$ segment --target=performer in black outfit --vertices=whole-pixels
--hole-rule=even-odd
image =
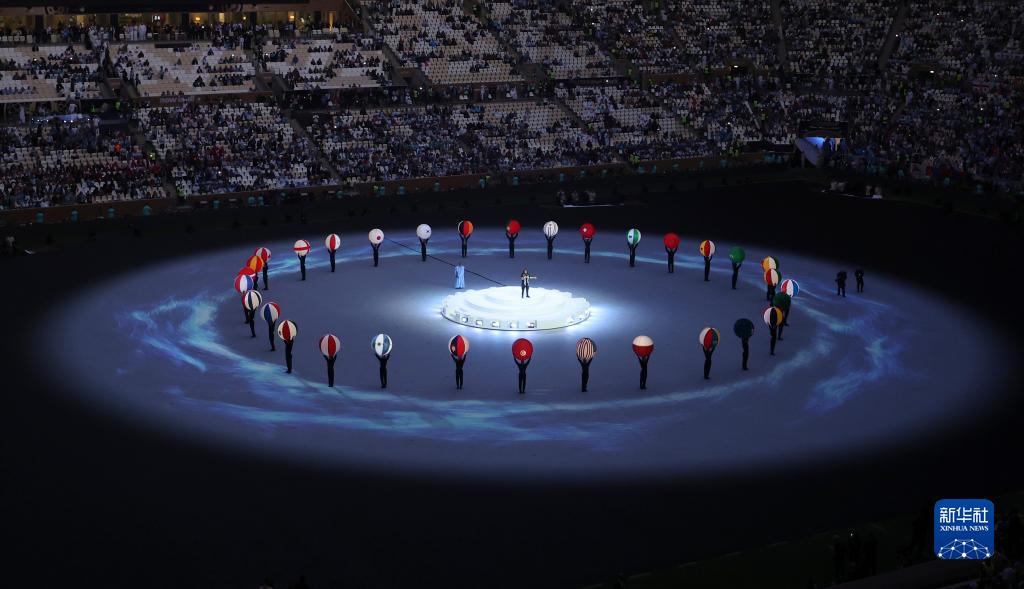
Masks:
[[[524,394],[526,385],[526,370],[529,364],[532,359],[529,359],[522,362],[517,362],[518,374],[518,390],[519,394]]]
[[[285,352],[286,359],[287,373],[292,373],[292,367],[293,357],[292,353],[294,342],[294,340],[286,340],[285,343],[286,347]],[[333,360],[329,360],[329,364],[331,377],[333,380]]]
[[[754,331],[754,323],[747,318],[741,318],[736,321],[734,325],[734,334],[741,339],[742,349],[742,370],[748,370],[749,346],[749,341]]]
[[[268,322],[268,334],[270,342],[271,351],[276,351],[275,340],[275,330],[276,326],[274,322]]]
[[[379,374],[381,386],[382,389],[387,387],[387,365],[390,355],[378,356],[379,364]]]
[[[731,262],[732,268],[731,288],[734,290],[736,289],[738,277],[738,273],[741,265],[741,263]]]
[[[456,387],[459,391],[463,388],[463,384],[464,374],[463,367],[465,363],[466,359],[464,358],[459,358],[453,354],[452,357],[455,364],[455,375]]]
[[[859,268],[854,271],[856,283],[856,292],[861,293],[864,291],[864,270],[861,268]]]
[[[670,248],[666,246],[665,249],[668,255],[668,273],[674,273],[674,257],[676,253],[676,248]]]
[[[327,363],[328,384],[330,388],[334,386],[335,369],[334,369],[337,356],[324,356]],[[289,345],[292,343],[288,341]]]
[[[520,277],[521,279],[521,298],[530,298],[529,291],[530,285],[530,281],[538,277],[529,275],[528,271],[525,267]]]
[[[332,250],[328,250],[330,260],[331,272],[334,273],[336,269],[336,250]],[[304,258],[303,260],[303,268],[304,266]]]
[[[421,261],[426,261],[427,257],[427,240],[420,238],[421,250]]]
[[[646,385],[648,373],[648,362],[650,358],[649,356],[638,357],[641,368],[640,375],[640,389],[646,389]]]
[[[710,349],[702,348],[705,357],[704,366],[704,378],[705,380],[709,379],[710,372],[712,363],[712,356],[714,349],[708,350]]]
[[[585,263],[589,263],[591,258],[591,251],[592,237],[585,237],[583,239],[585,247],[584,258]]]
[[[845,298],[846,294],[846,286],[847,274],[845,270],[842,270],[837,273],[835,281],[837,284],[837,296],[841,296]]]
[[[709,281],[709,275],[711,267],[711,262],[712,256],[704,256],[704,281]]]
[[[577,343],[576,350],[577,358],[580,364],[582,372],[581,392],[587,392],[589,377],[589,367],[591,362],[596,354],[596,348],[594,342],[589,338],[581,338]]]
[[[379,263],[379,252],[380,244],[378,243],[376,244],[371,244],[373,251],[373,255],[374,267],[377,267]]]
[[[246,309],[246,321],[250,327],[251,333],[251,337],[256,338],[255,325],[255,310]]]
[[[553,244],[555,237],[553,236],[546,236],[547,244],[547,259],[552,259],[553,253]]]
[[[306,280],[306,256],[299,256],[301,276],[301,280],[304,281]],[[332,264],[333,262],[333,251],[332,253]]]
[[[264,285],[264,290],[269,290],[269,285],[268,270],[269,262],[264,262],[262,270],[263,281]]]

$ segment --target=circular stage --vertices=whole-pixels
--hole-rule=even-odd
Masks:
[[[586,299],[573,297],[572,293],[549,289],[531,287],[527,298],[520,287],[504,286],[455,293],[444,298],[440,313],[451,321],[472,327],[508,331],[527,331],[557,329],[579,324],[590,318],[590,304]]]
[[[731,289],[729,257],[715,255],[707,283],[697,235],[685,237],[670,274],[659,238],[641,242],[633,268],[623,238],[595,239],[591,263],[585,265],[580,240],[559,238],[550,261],[541,230],[521,234],[512,260],[502,228],[477,228],[467,258],[459,258],[459,237],[434,232],[427,261],[421,261],[414,227],[387,229],[376,268],[363,231],[344,236],[333,274],[318,234],[209,252],[119,275],[70,299],[38,333],[39,367],[87,403],[114,411],[130,421],[196,440],[331,466],[499,479],[614,480],[687,476],[826,459],[895,447],[987,408],[1005,372],[1004,343],[969,311],[922,290],[868,270],[866,292],[837,297],[833,277],[844,264],[748,245],[736,290]],[[264,302],[280,304],[280,317],[297,325],[293,373],[285,373],[282,342],[271,352],[267,324],[258,317],[255,338],[244,322],[241,299],[230,287],[239,268],[259,245],[272,250],[269,290],[260,290]],[[775,256],[781,276],[800,282],[785,331],[773,357],[762,316],[767,305],[761,258]],[[512,341],[524,336],[535,346],[524,395],[517,394],[517,369],[511,354]],[[341,339],[335,388],[326,385],[326,366],[317,340],[329,332]],[[387,389],[380,386],[372,339],[382,332],[393,342]],[[639,366],[630,342],[640,334],[654,340],[646,391],[639,388]],[[464,388],[456,389],[449,340],[459,334],[469,341]],[[721,334],[709,380],[704,380],[699,332],[710,325]],[[586,336],[596,346],[587,393],[582,393],[576,341]],[[741,344],[732,327],[742,317],[754,322],[748,371],[741,368]],[[519,298],[518,276],[526,265],[545,281],[528,302]],[[314,243],[303,282],[291,244],[300,237]],[[539,321],[535,333],[494,329],[490,321]],[[455,262],[465,264],[468,292],[453,290]],[[587,320],[559,329],[545,329],[544,316],[565,322],[582,314]],[[552,312],[532,317],[512,310],[534,303]],[[452,315],[474,317],[473,322],[450,321]],[[61,371],[51,370],[54,357],[61,358]],[[492,289],[496,282],[516,285]]]

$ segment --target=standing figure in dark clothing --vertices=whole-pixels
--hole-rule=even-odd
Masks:
[[[729,256],[732,268],[731,287],[734,291],[737,286],[738,274],[741,266],[745,258],[745,251],[740,247],[736,246],[730,249]]]
[[[668,255],[668,273],[674,273],[674,258],[681,241],[680,237],[676,234],[670,232],[664,236],[663,242],[664,242],[665,249]]]
[[[373,251],[373,257],[374,267],[377,267],[379,263],[379,250],[384,238],[383,232],[379,229],[375,228],[368,233],[368,238],[371,244]]]
[[[591,243],[596,233],[596,229],[594,225],[588,222],[582,225],[580,229],[581,237],[584,243],[584,262],[589,264],[591,256]]]
[[[648,370],[648,365],[649,359],[653,351],[654,345],[653,340],[647,336],[642,335],[635,338],[632,343],[632,348],[638,359],[641,367],[640,376],[640,389],[646,389]]]
[[[271,351],[276,351],[274,334],[275,336],[276,323],[280,315],[280,306],[274,302],[268,302],[263,307],[261,312],[264,319],[268,325],[268,334]]]
[[[255,255],[260,257],[263,261],[262,268],[262,274],[264,287],[264,291],[269,289],[269,278],[268,274],[269,270],[269,261],[271,257],[271,253],[270,250],[264,247],[260,247],[255,250]]]
[[[524,268],[524,269],[520,277],[521,281],[521,298],[530,298],[529,292],[530,286],[530,281],[538,278],[529,274],[528,270]]]
[[[552,259],[553,255],[553,244],[559,229],[558,224],[553,221],[548,221],[543,226],[543,232],[547,241],[547,259]]]
[[[249,274],[245,274],[252,271],[247,268],[243,268],[236,276],[233,283],[234,288],[242,297],[244,317],[243,323],[248,324],[249,322],[249,313],[245,306],[245,295],[249,292],[253,291],[254,282]]]
[[[704,368],[704,380],[710,379],[710,373],[712,362],[712,355],[716,348],[720,340],[720,335],[717,329],[710,327],[706,327],[699,333],[699,342],[705,357]]]
[[[467,257],[468,247],[468,241],[473,231],[473,223],[467,220],[459,221],[458,230],[461,240],[461,255],[463,258]]]
[[[334,379],[335,373],[334,368],[337,356],[340,351],[340,339],[332,334],[328,334],[321,337],[319,341],[319,348],[327,363],[328,384],[329,388],[334,386]]]
[[[742,370],[748,370],[749,346],[749,341],[754,331],[754,326],[753,322],[745,318],[741,318],[736,321],[734,325],[734,333],[741,339],[742,347]]]
[[[628,244],[630,253],[629,258],[629,263],[630,267],[635,267],[635,262],[636,250],[641,238],[641,234],[639,230],[632,228],[627,233],[627,244]]]
[[[854,271],[856,283],[856,292],[860,293],[864,292],[864,271],[862,268],[858,268]]]
[[[767,291],[766,300],[771,304],[776,292],[776,287],[780,280],[780,276],[777,270],[773,268],[767,269],[764,274],[764,279]]]
[[[325,245],[328,252],[330,260],[331,272],[334,273],[336,269],[336,253],[339,248],[340,250],[340,237],[336,234],[332,233],[325,238]]]
[[[427,245],[428,241],[432,235],[432,228],[426,224],[419,224],[416,229],[416,234],[419,240],[421,247],[421,261],[426,261],[427,257]]]
[[[245,293],[242,298],[244,307],[246,311],[246,318],[253,338],[256,338],[255,325],[255,318],[256,312],[262,303],[262,298],[259,292],[252,290]]]
[[[463,387],[463,369],[469,347],[468,340],[462,336],[454,336],[449,342],[449,351],[452,358],[455,363],[456,368],[455,372],[456,388],[460,391]]]
[[[506,236],[508,240],[509,248],[509,258],[515,258],[515,242],[521,229],[521,225],[517,220],[513,219],[506,224]]]
[[[371,342],[371,346],[375,355],[379,361],[379,372],[381,388],[387,388],[387,363],[393,348],[392,339],[386,334],[381,333],[375,336]]]
[[[288,320],[284,320],[279,323],[277,330],[278,335],[285,343],[285,355],[286,359],[287,373],[292,373],[292,351],[294,340],[297,334],[297,329],[294,322]]]
[[[709,277],[712,258],[715,252],[715,243],[709,240],[703,240],[699,246],[699,251],[704,259],[704,281],[709,281]]]
[[[845,298],[846,294],[846,286],[847,274],[845,270],[842,270],[837,273],[835,281],[837,284],[837,296],[841,296]]]
[[[293,249],[299,260],[300,264],[301,280],[306,281],[306,258],[311,248],[309,242],[305,240],[299,240],[295,242]]]
[[[520,338],[513,342],[512,350],[514,359],[518,369],[518,390],[519,394],[524,394],[526,385],[526,370],[532,359],[533,349],[532,343],[528,339]]]
[[[596,347],[593,341],[589,338],[582,338],[577,342],[576,349],[577,357],[581,367],[582,373],[581,392],[587,392],[589,377],[589,367],[592,360],[596,354]]]
[[[765,310],[763,317],[764,321],[769,329],[771,338],[770,341],[770,355],[775,356],[775,348],[778,334],[777,329],[783,320],[783,314],[782,310],[773,306]]]
[[[782,320],[778,325],[778,340],[782,341],[784,327],[788,325],[787,320],[791,306],[792,300],[790,296],[783,292],[779,292],[774,295],[772,303],[773,306],[781,310],[783,314]]]

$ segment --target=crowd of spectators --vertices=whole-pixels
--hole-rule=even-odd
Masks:
[[[141,96],[158,96],[223,92],[243,92],[256,90],[255,70],[248,53],[227,48],[217,47],[207,41],[182,46],[166,47],[144,44],[126,43],[118,46],[115,51],[108,50],[108,57],[119,76],[135,85]]]
[[[292,89],[308,90],[316,88],[323,89],[358,88],[390,85],[389,79],[390,65],[382,52],[380,43],[369,37],[353,33],[344,32],[331,39],[274,39],[265,41],[259,60],[268,71],[281,75]]]
[[[53,101],[100,97],[101,92],[97,83],[103,77],[98,69],[98,60],[94,53],[79,45],[48,46],[22,45],[10,47],[0,47],[0,102],[24,102],[40,100]]]

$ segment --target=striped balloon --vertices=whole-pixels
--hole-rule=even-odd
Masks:
[[[384,234],[382,230],[375,228],[368,232],[368,238],[371,244],[378,245],[382,242],[384,238]]]
[[[783,310],[773,306],[767,308],[763,314],[764,323],[771,328],[777,327],[779,325],[783,322]]]
[[[704,257],[710,257],[714,255],[715,251],[715,245],[712,241],[708,240],[703,240],[699,245],[699,250],[700,254]]]
[[[272,324],[276,323],[280,315],[280,306],[275,302],[267,302],[263,307],[261,312],[264,319],[267,323]]]
[[[585,363],[590,362],[596,354],[596,347],[593,341],[589,338],[581,338],[576,345],[576,354],[579,361]]]
[[[631,228],[627,233],[627,241],[630,246],[636,246],[640,242],[641,238],[641,232],[635,228]]]
[[[553,221],[549,221],[543,224],[543,232],[546,237],[550,239],[555,237],[557,235],[559,228],[557,223]]]
[[[681,242],[681,238],[676,234],[672,232],[665,234],[663,241],[666,248],[673,251],[677,250]]]
[[[253,289],[254,283],[253,279],[251,276],[244,274],[238,274],[234,280],[233,287],[240,294],[244,294],[245,292]]]
[[[524,338],[519,338],[513,342],[512,350],[515,361],[521,364],[530,360],[534,351],[532,343],[528,340]]]
[[[644,358],[648,357],[652,354],[654,346],[653,340],[647,336],[642,335],[634,338],[632,342],[632,348],[635,354],[640,358]]]
[[[795,280],[791,279],[786,279],[781,282],[780,287],[780,291],[790,296],[790,297],[794,297],[798,294],[799,290],[799,285]]]
[[[325,245],[328,251],[335,252],[340,248],[341,243],[339,235],[333,233],[328,235],[325,239]]]
[[[306,256],[310,252],[311,246],[309,242],[303,239],[300,239],[294,243],[293,250],[297,256],[301,258]]]
[[[419,239],[425,241],[429,240],[432,235],[432,229],[430,225],[426,224],[421,224],[416,227],[416,234]]]
[[[764,276],[764,280],[766,284],[770,286],[777,286],[780,280],[780,275],[776,269],[772,268],[765,271]]]
[[[260,257],[264,262],[264,263],[268,262],[271,258],[271,252],[268,248],[260,247],[255,250],[254,254]]]
[[[704,327],[699,334],[699,343],[706,351],[713,351],[717,346],[720,340],[720,335],[717,329],[710,327]]]
[[[248,266],[243,266],[238,272],[238,274],[248,276],[255,279],[256,273],[253,269]]]
[[[472,234],[474,227],[472,221],[464,220],[459,222],[457,227],[459,234],[463,237],[468,238]]]
[[[381,333],[375,336],[371,342],[371,346],[375,354],[378,358],[383,358],[389,356],[392,351],[392,339],[386,334]]]
[[[336,336],[332,334],[325,334],[319,340],[318,345],[321,352],[326,358],[333,358],[340,352],[340,339]]]
[[[262,270],[264,266],[264,260],[258,255],[254,255],[249,258],[246,263],[246,266],[254,272],[258,272]]]
[[[255,311],[262,303],[262,297],[260,293],[254,290],[250,290],[243,294],[242,298],[243,300],[243,306],[250,311]]]
[[[278,335],[284,342],[293,341],[297,334],[297,329],[295,323],[289,320],[285,320],[280,322],[277,328]]]
[[[770,256],[763,258],[761,266],[764,271],[771,269],[778,269],[778,263],[776,259]]]
[[[469,349],[469,343],[467,339],[461,335],[457,335],[450,339],[449,344],[449,350],[451,355],[460,360],[464,359]]]

